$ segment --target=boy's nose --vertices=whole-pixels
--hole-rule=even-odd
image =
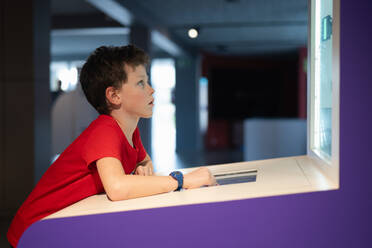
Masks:
[[[150,85],[150,94],[152,95],[155,91]]]

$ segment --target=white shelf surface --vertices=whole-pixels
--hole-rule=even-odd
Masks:
[[[95,195],[84,199],[70,206],[44,218],[45,219],[87,215],[127,211],[154,208],[185,205],[227,201],[252,198],[282,195],[318,191],[333,190],[338,188],[324,172],[320,167],[315,160],[308,156],[298,156],[263,160],[206,166],[214,173],[218,173],[239,171],[246,170],[257,170],[257,175],[256,182],[252,182],[206,187],[178,192],[172,192],[134,199],[113,202],[109,200],[105,194]],[[180,170],[185,173],[197,169],[194,167]],[[169,171],[159,172],[156,175],[168,175]]]

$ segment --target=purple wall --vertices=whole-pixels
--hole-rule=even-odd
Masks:
[[[341,4],[341,58],[340,161],[341,173],[339,190],[274,197],[261,198],[227,202],[155,209],[59,219],[38,222],[26,231],[20,242],[20,247],[173,247],[310,247],[372,247],[372,169],[371,165],[372,143],[371,131],[372,125],[372,53],[369,49],[372,45],[372,4],[371,0],[349,1],[343,0]]]

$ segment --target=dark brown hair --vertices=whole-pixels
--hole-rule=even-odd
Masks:
[[[97,110],[99,114],[110,114],[111,110],[111,104],[107,101],[105,93],[107,88],[111,86],[116,89],[120,89],[123,83],[127,82],[127,74],[124,69],[124,64],[134,67],[141,65],[147,66],[149,62],[149,56],[141,49],[133,45],[116,47],[110,46],[102,46],[96,49],[88,58],[86,62],[83,66],[80,75],[80,82],[84,93],[89,103]]]

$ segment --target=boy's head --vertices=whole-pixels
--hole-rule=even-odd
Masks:
[[[126,45],[128,46],[114,47],[110,47],[102,46],[96,49],[89,57],[83,67],[80,74],[80,82],[85,95],[89,103],[101,114],[110,114],[111,110],[111,104],[106,98],[106,89],[111,86],[118,90],[121,88],[122,84],[126,83],[128,76],[124,68],[124,64],[134,68],[140,65],[147,66],[149,62],[149,57],[143,50],[133,45]]]

